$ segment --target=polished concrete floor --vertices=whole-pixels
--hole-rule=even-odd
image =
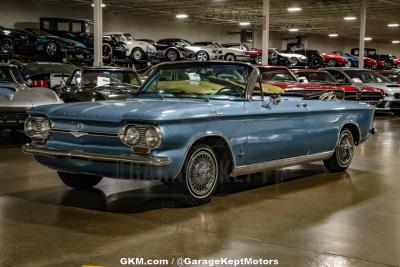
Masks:
[[[354,161],[347,173],[328,174],[322,165],[317,163],[256,175],[224,185],[212,202],[205,206],[188,208],[180,206],[170,197],[166,186],[153,182],[118,181],[105,178],[94,191],[82,192],[70,190],[59,181],[54,172],[38,164],[29,156],[21,154],[20,147],[25,138],[16,134],[1,133],[0,142],[0,266],[80,266],[84,265],[121,266],[120,259],[124,257],[139,257],[155,259],[178,257],[205,258],[238,257],[278,259],[281,266],[400,266],[400,117],[376,117],[376,123],[379,133],[357,149]]]

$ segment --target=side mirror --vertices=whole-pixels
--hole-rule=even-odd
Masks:
[[[268,100],[267,101],[263,101],[262,106],[263,107],[269,109],[274,105],[278,105],[281,101],[282,99],[280,94],[271,94]]]

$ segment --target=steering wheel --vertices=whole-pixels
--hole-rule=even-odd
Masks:
[[[221,89],[215,94],[218,95],[228,95],[235,96],[243,98],[244,96],[243,90],[236,88],[225,87]]]

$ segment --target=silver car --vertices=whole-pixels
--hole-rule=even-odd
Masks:
[[[0,129],[15,128],[23,128],[23,124],[27,116],[25,111],[28,109],[36,106],[61,103],[63,102],[54,91],[47,88],[39,87],[31,88],[26,85],[17,67],[13,65],[9,64],[0,63]]]

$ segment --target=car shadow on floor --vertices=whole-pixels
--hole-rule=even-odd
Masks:
[[[175,192],[171,186],[167,186],[156,182],[149,182],[123,181],[120,185],[117,180],[109,179],[105,179],[108,180],[96,188],[86,191],[70,190],[66,187],[43,188],[34,190],[12,193],[12,196],[37,202],[46,203],[93,210],[120,213],[135,213],[165,208],[186,208],[191,206],[183,195]],[[351,184],[351,176],[347,173],[333,174],[327,173],[323,165],[313,164],[309,164],[300,166],[246,176],[227,180],[220,184],[215,196],[211,202],[215,202],[225,198],[236,198],[235,195],[255,189],[267,189],[267,194],[257,194],[257,198],[261,200],[280,197],[282,193],[310,188],[339,180],[344,180]],[[296,181],[296,185],[281,191],[282,184]],[[110,188],[117,192],[108,193]],[[125,190],[130,187],[132,190]]]

